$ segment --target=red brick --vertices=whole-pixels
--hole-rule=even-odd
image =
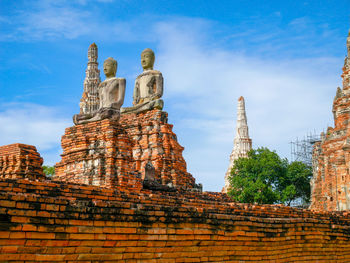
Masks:
[[[22,226],[22,231],[36,231],[37,229],[37,227],[35,225],[25,224]]]
[[[10,235],[10,239],[22,239],[26,237],[25,232],[12,232]]]
[[[45,261],[50,262],[59,261],[63,261],[65,257],[65,255],[39,255],[37,254],[35,258],[36,261]]]
[[[0,247],[0,251],[2,254],[11,253],[9,254],[13,253],[17,253],[18,250],[18,246],[4,246]]]
[[[11,232],[7,231],[0,231],[0,239],[8,239],[9,237]]]
[[[16,202],[14,201],[4,200],[0,200],[0,207],[16,207]]]
[[[48,233],[30,232],[26,232],[26,238],[31,239],[54,239],[55,237],[55,233]]]
[[[94,240],[94,234],[70,234],[70,239],[86,240]]]

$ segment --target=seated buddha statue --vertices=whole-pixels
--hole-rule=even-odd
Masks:
[[[99,94],[99,109],[95,113],[89,114],[80,113],[73,116],[73,121],[75,125],[106,119],[119,120],[120,116],[120,109],[124,101],[126,81],[125,78],[116,78],[117,66],[117,61],[110,57],[104,61],[103,68],[106,78],[103,82],[99,84],[98,90]]]
[[[137,113],[149,110],[156,109],[163,109],[163,100],[159,98],[161,98],[163,94],[163,77],[161,72],[153,69],[154,64],[155,60],[155,54],[151,49],[147,48],[141,52],[141,64],[143,68],[143,72],[136,78],[134,90],[133,95],[133,107],[126,107],[121,109],[121,113]]]

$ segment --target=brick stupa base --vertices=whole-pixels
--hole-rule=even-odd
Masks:
[[[172,131],[172,125],[167,123],[167,113],[160,110],[155,110],[136,114],[123,114],[119,122],[107,120],[92,122],[67,128],[61,142],[63,150],[61,162],[57,163],[55,180],[107,187],[124,187],[141,189],[141,181],[145,176],[145,165],[150,162],[155,169],[155,180],[162,185],[171,185],[185,189],[192,189],[195,185],[195,180],[186,168],[186,163],[182,155],[184,148],[178,143],[176,135]]]
[[[126,131],[131,139],[133,144],[132,148],[135,165],[135,169],[141,173],[144,177],[144,168],[147,163],[151,162],[155,169],[155,176],[159,183],[164,184],[172,183],[175,186],[192,189],[195,185],[195,180],[191,174],[187,172],[187,166],[182,154],[184,148],[178,143],[176,134],[172,131],[173,125],[168,124],[168,113],[156,109],[154,110],[136,114],[132,113],[121,115],[120,124]]]
[[[109,120],[103,120],[74,126],[66,129],[65,134],[62,138],[61,144],[63,149],[62,160],[56,164],[56,172],[54,180],[107,187],[141,188],[140,178],[133,167],[132,148],[132,144],[126,132],[117,122]]]

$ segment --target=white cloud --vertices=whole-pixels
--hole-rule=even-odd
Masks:
[[[30,11],[23,13],[19,18],[23,25],[18,27],[18,32],[27,38],[34,39],[50,39],[60,37],[71,39],[87,34],[93,31],[95,27],[91,27],[91,23],[85,23],[91,19],[91,13],[83,10],[68,6],[62,5],[46,4],[42,4],[34,11]]]
[[[36,146],[41,155],[46,163],[55,164],[53,163],[59,161],[59,149],[61,136],[64,134],[64,129],[72,125],[72,121],[60,117],[60,111],[54,108],[33,104],[8,103],[1,105],[0,114],[0,145],[5,145],[15,143],[22,143]]]
[[[100,0],[96,1],[86,0],[81,0],[69,1],[65,0],[55,1],[44,0],[34,3],[27,3],[25,8],[19,9],[12,18],[13,21],[10,23],[10,17],[0,17],[0,23],[5,23],[11,24],[12,29],[8,32],[0,32],[0,41],[47,41],[61,39],[78,39],[84,37],[88,37],[97,40],[104,40],[118,42],[143,41],[146,37],[149,42],[152,38],[144,31],[144,23],[140,23],[140,19],[145,21],[151,18],[145,16],[126,21],[118,20],[108,20],[102,15],[104,4],[108,4],[114,2],[114,0]]]

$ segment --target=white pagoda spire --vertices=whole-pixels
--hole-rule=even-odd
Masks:
[[[98,68],[98,61],[97,63],[98,55],[98,50],[97,45],[94,43],[89,46],[88,53],[88,62],[86,72],[86,76],[84,82],[84,89],[82,97],[79,104],[80,108],[80,114],[91,114],[97,111],[99,106],[98,87],[101,81],[100,78],[100,72]]]
[[[247,121],[244,98],[241,96],[238,100],[237,116],[236,133],[234,140],[234,146],[230,158],[229,166],[225,175],[225,185],[222,192],[227,193],[229,188],[229,182],[228,178],[231,172],[235,160],[241,157],[248,157],[247,153],[252,149],[252,141],[249,137]]]

